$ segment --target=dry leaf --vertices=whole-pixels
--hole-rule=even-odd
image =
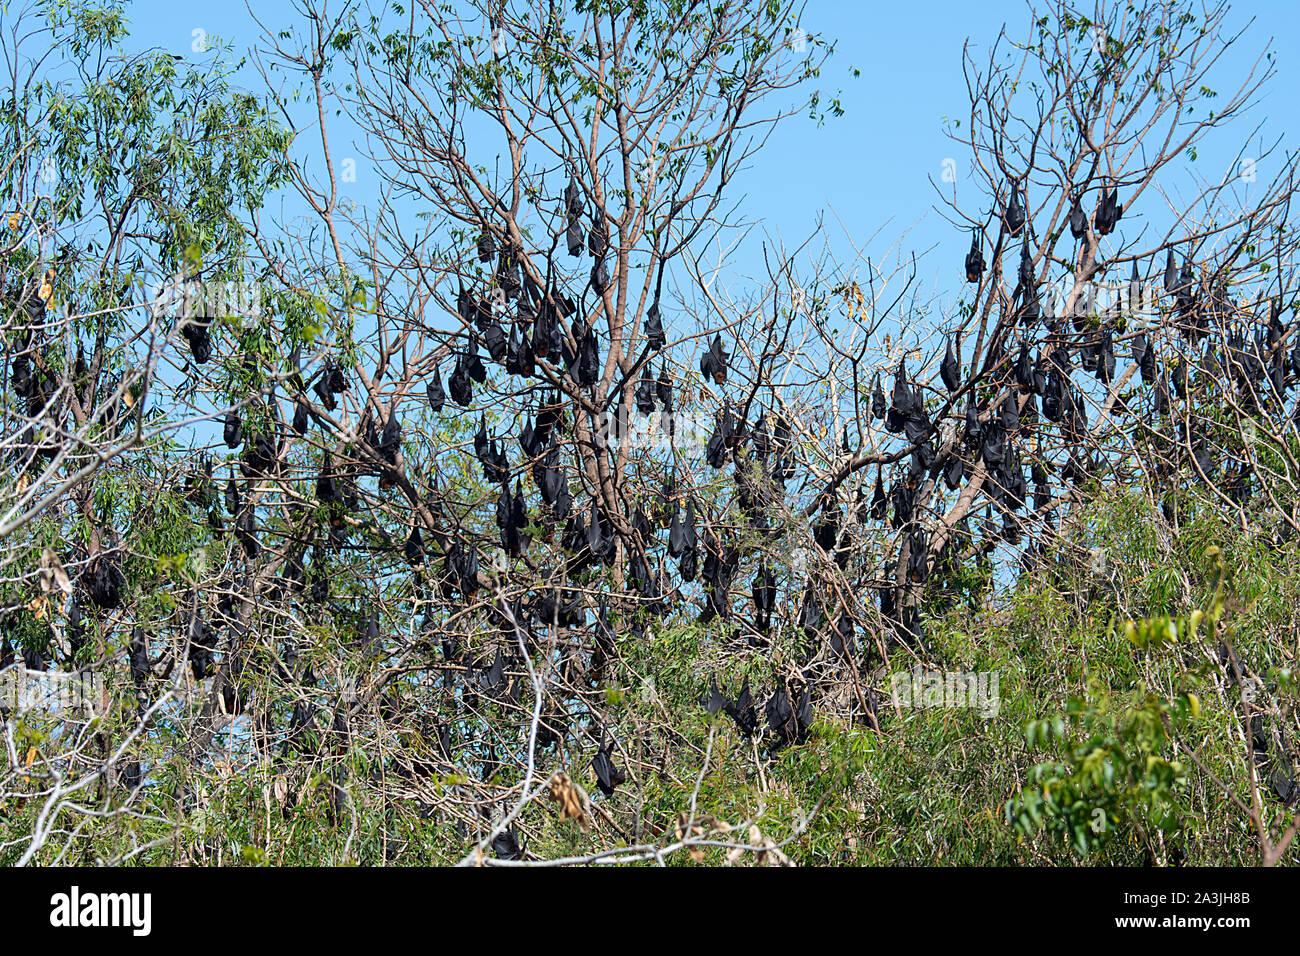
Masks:
[[[70,580],[57,555],[52,548],[47,547],[43,550],[40,561],[39,578],[41,588],[44,593],[48,594],[52,586],[56,586],[66,595],[71,595],[73,589]]]
[[[751,824],[749,830],[750,845],[761,848],[755,852],[757,865],[772,866],[794,866],[793,861],[778,849],[773,842],[762,834],[757,825]]]
[[[550,783],[550,800],[560,803],[560,820],[574,818],[584,833],[589,829],[588,811],[590,806],[589,799],[584,790],[562,771],[553,776]]]
[[[690,821],[689,813],[683,812],[678,815],[675,826],[675,835],[678,842],[688,838],[702,839],[715,832],[726,833],[730,832],[731,826],[724,821],[719,821],[711,816],[705,816],[697,817],[694,824],[690,825],[688,833],[687,825]],[[702,862],[704,858],[705,848],[698,845],[693,845],[688,848],[688,853],[695,862]]]

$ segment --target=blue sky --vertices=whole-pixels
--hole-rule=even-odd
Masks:
[[[736,262],[740,271],[757,270],[759,240],[776,236],[793,245],[807,236],[823,213],[836,250],[846,253],[852,248],[845,231],[879,257],[904,235],[903,249],[927,254],[919,277],[950,304],[960,288],[960,267],[970,237],[948,224],[934,209],[937,199],[929,179],[939,180],[945,158],[956,158],[960,199],[965,158],[941,129],[945,117],[966,115],[969,107],[961,63],[962,46],[969,36],[977,58],[996,37],[1001,24],[1008,23],[1013,36],[1026,36],[1035,4],[1019,0],[929,0],[925,4],[868,3],[809,0],[804,22],[810,30],[836,42],[836,51],[817,84],[829,93],[840,91],[846,115],[819,126],[800,115],[781,126],[734,187],[745,195],[739,214],[761,226]],[[1270,138],[1282,135],[1285,149],[1294,150],[1300,127],[1300,75],[1294,58],[1300,6],[1295,0],[1258,0],[1233,5],[1229,23],[1239,28],[1256,18],[1237,49],[1224,58],[1216,74],[1225,89],[1271,40],[1277,56],[1277,76],[1247,116],[1234,127],[1242,137],[1261,121]],[[134,0],[128,7],[135,47],[158,46],[191,57],[196,30],[219,36],[243,54],[260,33],[244,4],[223,0],[200,6],[155,0]],[[1200,174],[1217,177],[1241,143],[1230,136],[1202,151]],[[256,15],[272,29],[299,20],[288,0],[256,0]],[[248,69],[241,78],[248,89],[259,92],[257,75]],[[354,187],[357,202],[366,204],[365,176]]]

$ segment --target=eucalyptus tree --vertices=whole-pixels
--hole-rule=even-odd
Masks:
[[[197,282],[217,290],[230,280],[247,283],[248,217],[280,179],[284,135],[252,97],[232,90],[221,68],[200,70],[160,51],[129,55],[123,49],[128,27],[122,5],[57,4],[7,10],[2,42],[9,95],[0,126],[0,206],[5,210],[0,250],[0,328],[5,364],[0,450],[4,473],[0,483],[0,647],[6,667],[18,652],[29,671],[91,669],[97,676],[111,675],[131,632],[173,612],[170,588],[190,573],[184,556],[208,537],[192,525],[183,502],[206,494],[198,486],[180,487],[176,446],[200,444],[207,412],[186,417],[178,400],[196,389],[196,371],[224,335],[212,314],[193,307],[190,320],[174,324],[159,305],[160,295],[178,283],[198,303]],[[39,825],[16,850],[28,860],[50,835],[85,823],[90,789],[103,809],[108,804],[107,781],[139,779],[139,762],[122,742],[140,734],[135,704],[105,681],[95,692],[103,718],[96,731],[62,735],[26,774],[39,782],[29,797],[43,806]],[[156,645],[147,669],[172,670],[166,661],[180,650]]]
[[[735,434],[715,435],[713,460],[729,457],[782,339],[760,302],[718,327],[687,320],[672,265],[721,242],[729,229],[728,185],[777,122],[797,111],[836,109],[805,89],[826,53],[823,43],[800,30],[796,9],[735,2],[704,9],[691,4],[607,4],[540,11],[528,5],[468,4],[453,13],[428,3],[402,10],[312,9],[298,29],[268,38],[258,58],[265,75],[295,74],[313,102],[300,127],[312,130],[327,177],[296,180],[302,198],[320,220],[320,232],[262,245],[286,296],[306,287],[330,303],[331,356],[304,376],[292,402],[317,429],[283,451],[319,473],[316,500],[359,529],[378,564],[341,562],[330,612],[370,635],[378,665],[347,704],[334,683],[322,691],[334,709],[359,714],[404,693],[412,712],[384,722],[350,722],[396,741],[428,737],[434,756],[395,755],[414,792],[461,825],[478,828],[504,793],[489,781],[507,766],[519,775],[504,792],[529,799],[551,778],[538,767],[538,747],[557,747],[556,769],[567,752],[596,749],[602,786],[618,776],[634,737],[673,729],[619,725],[605,701],[609,684],[627,678],[613,632],[639,633],[685,606],[730,614],[731,592],[716,585],[736,563],[706,554],[692,500],[719,477],[695,472],[707,436],[693,437],[689,413],[719,406],[710,389],[733,383],[722,417]],[[337,108],[364,131],[364,174],[379,178],[379,203],[354,208],[340,199],[338,170],[357,159],[326,133]],[[294,563],[313,545],[312,567],[333,568],[348,546],[342,534],[313,532],[318,516],[308,512],[270,562]],[[703,590],[670,579],[664,550],[712,580]],[[434,767],[474,768],[470,781],[449,795],[428,772]],[[304,472],[289,467],[269,494],[288,495]],[[421,673],[441,693],[411,692],[410,673]],[[707,354],[705,382],[694,378],[696,341]],[[473,433],[475,464],[468,474],[461,446]],[[720,509],[718,532],[737,534]]]

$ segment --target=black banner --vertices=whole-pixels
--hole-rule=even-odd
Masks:
[[[1158,937],[1169,932],[1222,939],[1261,929],[1277,934],[1294,925],[1295,877],[1288,871],[1191,869],[1161,870],[907,869],[767,870],[755,868],[665,874],[652,867],[605,872],[595,867],[542,874],[355,868],[303,870],[236,869],[0,870],[0,893],[6,902],[5,935],[118,939],[125,943],[201,941],[209,935],[253,942],[338,943],[340,932],[419,924],[436,928],[440,946],[463,934],[467,940],[496,935],[511,926],[574,925],[571,918],[606,913],[624,937],[646,918],[656,927],[708,924],[799,925],[801,937],[844,933],[844,918],[894,930],[923,943],[989,940],[988,934],[1046,934],[1043,939],[1095,939],[1097,935]]]

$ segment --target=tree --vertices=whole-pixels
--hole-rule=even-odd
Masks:
[[[215,330],[209,317],[170,327],[152,285],[179,272],[214,288],[227,281],[243,282],[248,234],[238,212],[256,211],[283,174],[277,163],[285,138],[250,96],[231,92],[222,74],[188,71],[162,52],[129,57],[121,51],[127,28],[121,6],[42,4],[17,12],[4,37],[14,99],[0,124],[6,163],[0,185],[6,227],[0,257],[5,362],[0,529],[5,571],[0,654],[10,664],[17,643],[28,670],[43,671],[50,665],[103,675],[127,645],[131,621],[138,630],[171,605],[170,587],[186,553],[207,537],[183,512],[182,500],[208,501],[210,487],[175,488],[178,444],[193,440],[193,422],[175,413],[193,386],[191,368],[209,360]],[[99,728],[48,754],[42,794],[49,801],[19,859],[32,859],[57,817],[92,787],[107,802],[107,780],[139,780],[139,764],[128,750],[143,728],[123,713],[105,685],[100,703],[111,715]],[[55,740],[30,727],[31,741]]]

